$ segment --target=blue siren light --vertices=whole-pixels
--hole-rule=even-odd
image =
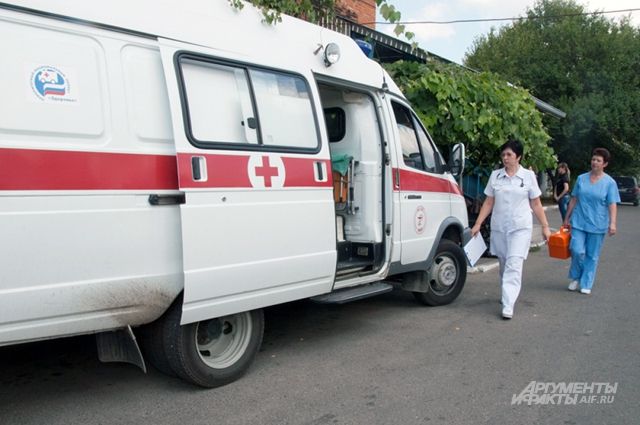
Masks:
[[[363,52],[368,58],[372,58],[373,56],[373,49],[372,45],[368,42],[364,40],[360,39],[355,39],[355,41]]]

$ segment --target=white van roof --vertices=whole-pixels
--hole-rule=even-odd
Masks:
[[[225,57],[231,56],[238,60],[289,70],[310,70],[315,73],[346,81],[353,81],[366,86],[382,88],[385,82],[389,91],[403,97],[399,89],[379,64],[366,57],[354,41],[347,36],[283,14],[281,22],[271,26],[262,22],[262,12],[248,3],[238,12],[225,0],[111,0],[104,3],[82,0],[53,1],[49,0],[17,0],[1,2],[0,6],[17,6],[50,15],[54,15],[139,33],[175,41],[198,45],[210,49],[212,55],[219,54]],[[330,43],[339,44],[342,58],[337,63],[329,67],[325,65],[322,51],[317,49]]]

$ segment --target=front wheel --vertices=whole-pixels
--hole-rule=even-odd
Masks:
[[[167,361],[172,371],[181,378],[198,385],[209,388],[221,386],[237,380],[248,370],[261,345],[264,331],[264,315],[261,309],[226,316],[180,326],[181,304],[176,302],[165,318],[164,350]]]
[[[444,239],[440,241],[432,266],[425,273],[428,285],[428,292],[414,292],[414,297],[424,304],[432,306],[446,305],[454,301],[460,294],[464,286],[466,279],[467,267],[466,258],[464,252],[460,246],[452,241]]]

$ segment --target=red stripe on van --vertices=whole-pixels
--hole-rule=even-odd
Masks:
[[[183,188],[252,188],[248,169],[250,155],[228,155],[189,153],[178,153],[178,165],[180,185]],[[331,175],[325,176],[324,181],[320,182],[315,180],[315,169],[317,161],[325,164],[324,171],[329,174],[331,167],[330,160],[319,160],[315,158],[303,158],[281,157],[285,170],[285,178],[284,187],[332,187]],[[191,157],[204,157],[207,169],[207,181],[193,181]],[[262,162],[267,167],[275,164]],[[259,155],[265,158],[269,155]]]
[[[303,158],[283,158],[283,162],[287,173],[284,185],[286,187],[333,187],[333,183],[331,177],[331,160],[323,160]],[[317,167],[316,163],[324,163],[324,181],[320,182],[316,181],[314,168]]]
[[[178,171],[182,188],[252,188],[248,173],[249,155],[178,154],[178,164],[174,155],[162,155],[23,149],[0,148],[0,190],[178,190]],[[331,175],[324,176],[324,182],[318,182],[315,178],[315,169],[317,161],[325,164],[324,171],[330,174],[331,164],[329,160],[318,160],[314,158],[293,158],[281,157],[286,171],[285,187],[332,187]],[[202,156],[206,158],[208,178],[206,182],[195,182],[192,177],[191,160],[192,156]]]
[[[178,189],[176,158],[171,155],[130,154],[118,153],[65,151],[1,148],[0,153],[0,190],[122,190],[145,189],[157,190],[168,189]]]
[[[197,153],[189,154],[180,153],[178,156],[178,163],[179,179],[181,188],[247,188],[251,186],[247,170],[249,156],[227,155],[214,155],[208,154],[202,155]],[[193,180],[191,159],[194,157],[204,157],[206,161],[207,173],[207,180],[202,182]]]
[[[442,192],[455,194],[461,196],[462,194],[459,187],[445,178],[441,178],[404,169],[394,169],[393,175],[394,181],[394,188],[399,188],[400,191]],[[398,173],[399,175],[399,182],[398,179]]]

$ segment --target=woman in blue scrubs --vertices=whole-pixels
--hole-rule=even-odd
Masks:
[[[610,161],[610,152],[604,148],[597,148],[593,150],[591,161],[591,171],[580,175],[573,189],[564,222],[565,227],[570,223],[571,231],[570,249],[572,254],[569,275],[571,281],[568,288],[571,292],[578,290],[583,294],[590,294],[594,283],[599,257],[605,234],[615,235],[617,230],[617,204],[620,200],[616,182],[604,171]]]

